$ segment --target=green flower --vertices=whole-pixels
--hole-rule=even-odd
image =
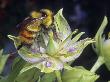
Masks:
[[[78,41],[78,39],[85,33],[83,32],[82,32],[78,34],[73,38],[72,37],[73,34],[77,33],[77,30],[76,30],[73,32],[71,32],[71,30],[66,20],[63,16],[62,13],[62,8],[54,17],[55,22],[54,20],[55,29],[53,31],[51,28],[51,30],[47,32],[48,31],[40,32],[39,34],[39,38],[37,38],[30,48],[23,46],[18,52],[21,57],[26,61],[30,63],[31,63],[31,65],[24,68],[21,72],[21,73],[25,71],[34,67],[41,69],[41,72],[50,73],[48,72],[53,72],[55,70],[62,70],[65,66],[66,63],[69,62],[73,61],[80,56],[80,55],[83,51],[85,47],[89,44],[94,42],[94,40],[90,38],[88,38]],[[20,43],[21,43],[19,37],[15,37],[15,36],[8,35],[9,38],[13,40],[16,47],[17,48]]]
[[[99,62],[101,64],[101,66],[104,62],[109,70],[110,70],[110,40],[108,36],[108,39],[105,39],[105,36],[103,36],[104,29],[105,29],[108,22],[107,19],[107,17],[105,16],[103,21],[98,31],[95,36],[96,43],[94,43],[93,48],[95,52],[96,52],[98,56],[103,58],[103,60],[102,64]]]
[[[104,41],[103,46],[103,52],[104,50],[103,55],[105,62],[105,63],[108,69],[110,70],[110,39],[108,39]]]

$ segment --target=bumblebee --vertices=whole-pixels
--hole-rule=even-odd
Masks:
[[[19,46],[18,47],[19,50],[22,46],[23,45],[31,45],[34,41],[37,35],[36,35],[41,29],[43,25],[45,28],[48,28],[52,25],[53,21],[53,14],[51,10],[45,9],[41,9],[40,12],[33,12],[31,13],[31,17],[26,18],[19,26],[20,28],[19,36],[17,37],[19,37],[21,41],[21,45]]]

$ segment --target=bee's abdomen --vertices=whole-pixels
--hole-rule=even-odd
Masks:
[[[34,32],[29,31],[26,29],[22,29],[22,31],[20,31],[19,36],[22,43],[27,44],[32,44],[36,36],[36,33]]]

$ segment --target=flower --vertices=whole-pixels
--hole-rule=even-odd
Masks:
[[[103,21],[98,31],[95,36],[95,39],[96,43],[94,43],[93,48],[96,53],[99,57],[102,57],[104,62],[101,63],[105,63],[105,64],[110,71],[110,62],[109,64],[110,60],[110,40],[108,35],[108,39],[105,39],[105,36],[103,36],[104,29],[106,28],[108,21],[107,22],[107,17],[105,16]]]
[[[51,29],[50,31],[40,32],[39,34],[39,38],[37,38],[30,48],[24,46],[19,50],[18,51],[19,55],[26,61],[30,63],[31,63],[31,65],[27,67],[23,68],[23,71],[22,69],[21,73],[25,71],[34,67],[41,69],[41,72],[49,73],[54,71],[55,70],[62,70],[67,62],[73,61],[80,56],[80,55],[83,51],[85,47],[89,44],[94,42],[94,40],[90,38],[88,38],[78,41],[78,39],[85,33],[83,32],[82,32],[78,34],[73,38],[72,39],[72,35],[77,33],[77,30],[76,30],[73,32],[71,32],[71,30],[66,20],[63,16],[62,13],[62,8],[54,17],[54,19],[55,31]],[[8,35],[9,38],[13,40],[16,47],[17,48],[18,44],[19,46],[21,42],[20,41],[19,36],[17,37],[10,35]]]

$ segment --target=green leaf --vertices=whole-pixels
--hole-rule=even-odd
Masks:
[[[20,71],[20,75],[21,74],[31,69],[36,67],[37,64],[31,64],[27,66],[23,66],[25,67]]]
[[[4,56],[2,52],[4,51],[2,50],[0,50],[0,74],[1,74],[4,68],[6,63],[9,56],[9,54],[5,55]]]
[[[36,68],[32,68],[32,69],[27,70],[29,71],[24,72],[21,74],[19,74],[15,81],[16,82],[34,82],[38,80],[40,75],[43,73],[39,72],[41,71]]]
[[[16,57],[13,62],[11,67],[12,69],[13,70],[15,66],[20,60],[21,58],[20,57]]]
[[[40,82],[55,82],[56,76],[54,72],[50,73],[48,73],[44,74],[42,78],[41,77]]]
[[[58,82],[62,82],[61,76],[61,72],[62,71],[59,70],[55,71],[55,72],[57,79]]]
[[[13,68],[10,73],[5,82],[14,82],[20,71],[24,66],[26,62],[22,59],[20,59],[13,67]]]
[[[6,82],[6,79],[2,79],[4,78],[0,79],[0,82]]]
[[[95,82],[98,78],[99,76],[94,73],[91,72],[87,70],[82,67],[75,67],[71,70],[65,70],[63,74],[62,75],[62,82]]]

